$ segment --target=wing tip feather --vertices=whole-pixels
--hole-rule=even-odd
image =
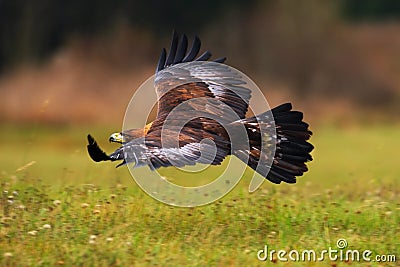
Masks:
[[[180,39],[176,30],[173,30],[171,44],[169,52],[167,53],[164,47],[162,51],[157,66],[156,73],[166,68],[175,64],[184,63],[194,61],[208,61],[212,55],[210,51],[205,51],[202,55],[198,56],[201,46],[201,41],[197,34],[195,35],[193,40],[192,45],[189,51],[187,51],[188,39],[186,35],[182,34]],[[227,57],[221,57],[211,61],[219,63],[224,63]]]

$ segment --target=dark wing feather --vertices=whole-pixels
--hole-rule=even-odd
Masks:
[[[201,42],[198,36],[195,36],[192,46],[189,53],[186,56],[182,61],[183,62],[188,62],[193,61],[198,53],[199,53],[201,45]]]
[[[176,55],[178,43],[179,39],[179,37],[176,31],[173,32],[173,37],[172,39],[170,48],[168,56],[166,61],[165,66],[168,66],[174,63],[175,53]]]
[[[157,72],[162,70],[165,66],[166,58],[166,53],[167,55],[165,48],[163,48],[158,62],[157,68]]]
[[[219,58],[218,58],[214,60],[213,61],[213,62],[220,63],[224,63],[226,59],[226,57],[221,57]]]
[[[112,158],[105,153],[98,145],[94,138],[90,135],[87,136],[88,142],[87,149],[90,157],[96,162],[104,161],[108,161],[111,160],[111,161],[123,159],[123,157],[116,158]]]
[[[208,51],[205,52],[200,56],[195,60],[197,61],[206,61],[211,58],[212,54]]]
[[[96,162],[105,161],[110,160],[109,156],[102,150],[100,148],[94,138],[90,135],[87,136],[88,142],[87,149],[90,157]]]
[[[185,56],[187,49],[188,42],[187,38],[185,34],[183,34],[179,43],[177,50],[177,52],[174,59],[174,64],[181,63],[184,56]]]
[[[182,63],[196,61],[206,61],[210,59],[212,55],[210,51],[206,51],[197,58],[196,57],[200,51],[201,43],[200,39],[196,35],[193,42],[191,48],[187,54],[185,53],[187,52],[188,40],[184,33],[180,39],[176,31],[174,31],[168,56],[165,49],[163,49],[158,62],[156,73],[170,66]],[[226,59],[225,57],[221,57],[213,61],[219,63],[223,63]]]

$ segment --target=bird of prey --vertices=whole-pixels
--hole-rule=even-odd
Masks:
[[[106,161],[122,161],[118,166],[131,163],[136,167],[148,165],[152,170],[162,167],[193,165],[197,163],[209,163],[213,165],[218,165],[229,155],[234,155],[271,182],[278,184],[282,182],[295,183],[297,176],[301,176],[307,169],[306,162],[313,160],[310,154],[314,147],[307,141],[312,134],[307,123],[303,121],[303,116],[302,112],[292,110],[292,105],[288,102],[256,116],[246,118],[251,92],[233,77],[229,79],[223,76],[226,58],[220,58],[210,61],[211,53],[207,51],[198,56],[201,44],[200,40],[196,35],[189,50],[187,35],[180,36],[174,31],[169,52],[163,49],[157,65],[155,79],[155,87],[158,98],[158,111],[155,120],[140,129],[134,129],[112,134],[108,140],[122,144],[117,150],[109,155],[102,150],[91,135],[87,135],[88,143],[87,148],[90,156],[95,162]],[[189,103],[190,108],[197,116],[191,120],[187,121],[176,135],[174,127],[163,127],[166,120],[176,107],[185,103]],[[242,127],[249,138],[248,147],[232,146],[231,139],[228,132],[236,127]],[[270,160],[272,166],[264,166],[268,159],[268,153],[263,153],[263,143],[265,138],[274,142],[275,152]],[[204,139],[209,139],[213,141],[216,148],[215,153],[207,153],[211,148],[209,143],[200,141]],[[274,133],[269,136],[263,135],[261,128],[274,127]],[[207,67],[204,62],[214,62],[211,69]],[[220,121],[210,118],[209,114],[220,117]],[[232,112],[226,112],[224,106],[229,107]],[[179,111],[175,119],[179,121]],[[193,102],[189,100],[200,100]]]

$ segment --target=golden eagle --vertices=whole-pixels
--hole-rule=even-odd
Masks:
[[[112,134],[109,141],[116,142],[123,144],[116,151],[109,155],[100,149],[97,143],[91,135],[87,136],[89,143],[87,147],[90,157],[95,161],[123,161],[118,166],[129,163],[134,163],[136,167],[148,165],[153,170],[161,167],[193,165],[197,163],[210,163],[214,165],[219,165],[227,155],[235,155],[253,169],[273,183],[296,183],[296,176],[300,176],[308,170],[305,163],[312,160],[310,153],[313,149],[312,145],[307,141],[312,134],[307,123],[303,122],[303,114],[298,111],[293,111],[290,103],[283,104],[257,116],[246,118],[251,92],[248,88],[244,87],[242,82],[234,77],[227,79],[222,74],[226,71],[225,58],[220,58],[210,61],[211,53],[207,51],[198,56],[201,44],[200,40],[196,35],[189,50],[187,35],[180,36],[174,32],[169,53],[163,48],[156,70],[155,83],[158,99],[158,111],[155,120],[141,129],[134,129]],[[163,128],[166,119],[171,112],[179,105],[194,99],[200,100],[189,105],[198,115],[179,129],[178,142],[176,147],[176,135],[174,127]],[[272,160],[272,166],[264,166],[267,155],[262,153],[263,147],[263,136],[260,129],[263,125],[267,127],[275,127],[275,135],[267,137],[275,143],[275,154]],[[248,147],[230,149],[233,147],[227,129],[232,129],[236,127],[244,127],[249,139]],[[188,65],[188,63],[200,63],[206,61],[219,63],[208,69],[203,65]],[[215,153],[207,153],[211,145],[201,141],[208,138],[214,142],[216,149]],[[236,120],[225,111],[224,106],[228,106],[236,114]],[[223,122],[210,118],[206,114],[211,114],[220,118]],[[206,82],[204,77],[210,78]]]

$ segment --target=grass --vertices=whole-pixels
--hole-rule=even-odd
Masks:
[[[309,164],[310,171],[294,185],[276,185],[266,182],[253,195],[246,192],[252,172],[248,170],[238,186],[229,194],[213,204],[195,208],[176,208],[157,202],[141,191],[130,176],[126,168],[115,169],[115,164],[95,164],[88,157],[85,150],[85,134],[93,132],[107,152],[116,147],[104,141],[113,129],[87,126],[74,127],[64,126],[26,126],[2,125],[0,133],[0,173],[1,185],[0,210],[0,261],[2,266],[23,266],[30,265],[53,266],[57,265],[144,266],[254,266],[272,264],[269,260],[262,262],[257,259],[257,252],[265,246],[273,250],[312,249],[318,251],[331,247],[336,250],[336,241],[341,238],[347,239],[349,249],[371,250],[373,256],[391,254],[396,256],[398,262],[382,264],[370,261],[369,266],[394,266],[399,263],[400,251],[400,167],[398,163],[398,149],[400,145],[400,126],[369,126],[340,129],[326,126],[317,128],[311,142],[317,147],[313,153],[315,160]],[[359,265],[359,263],[332,261],[326,258],[324,262],[287,262],[273,261],[276,265],[293,266],[336,266]],[[216,167],[208,173],[221,171]]]

